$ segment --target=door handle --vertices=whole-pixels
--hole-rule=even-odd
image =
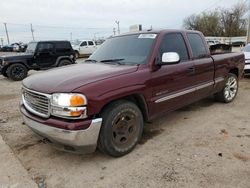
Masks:
[[[188,68],[187,68],[186,72],[189,74],[194,74],[195,72],[195,67],[190,67]]]

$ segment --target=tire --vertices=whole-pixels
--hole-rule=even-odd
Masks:
[[[120,100],[112,103],[105,108],[101,115],[103,119],[101,130],[99,136],[98,145],[98,149],[104,153],[114,157],[120,157],[127,154],[134,149],[138,142],[141,138],[143,130],[143,118],[142,114],[140,110],[134,103],[124,100]]]
[[[238,91],[238,79],[236,75],[231,73],[229,73],[227,78],[225,84],[224,88],[219,92],[215,94],[215,96],[216,100],[221,102],[228,103],[233,101],[237,95]]]
[[[4,72],[3,70],[2,75],[7,78],[8,78],[8,76],[5,70]]]
[[[66,59],[62,60],[61,60],[58,65],[58,67],[64,66],[72,64],[72,62]]]
[[[75,57],[77,60],[80,56],[79,52],[77,51],[75,51]]]
[[[9,78],[15,81],[19,81],[22,80],[27,77],[28,70],[27,69],[24,65],[20,64],[16,63],[18,64],[13,64],[8,67],[6,71],[6,73],[8,77]]]

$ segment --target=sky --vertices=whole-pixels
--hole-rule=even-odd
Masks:
[[[121,33],[129,31],[129,26],[136,24],[142,24],[143,29],[147,29],[151,27],[156,28],[167,28],[178,29],[182,28],[183,19],[192,14],[198,14],[204,11],[209,11],[219,7],[228,8],[241,0],[155,0],[151,1],[143,0],[0,0],[0,36],[5,44],[7,41],[3,23],[7,23],[10,41],[11,43],[20,41],[27,42],[32,40],[30,25],[32,22],[35,40],[54,40],[64,39],[68,40],[73,39],[90,39],[95,38],[108,37],[113,34],[113,28],[117,28],[116,20],[120,21],[120,27]]]

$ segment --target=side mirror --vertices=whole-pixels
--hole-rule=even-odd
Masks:
[[[174,52],[166,52],[162,54],[162,63],[160,64],[175,64],[180,62],[180,57],[178,53]]]

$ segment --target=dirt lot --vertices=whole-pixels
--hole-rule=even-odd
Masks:
[[[241,80],[238,96],[234,102],[229,104],[223,104],[214,102],[212,97],[176,111],[156,120],[145,127],[143,139],[133,152],[121,158],[112,158],[103,154],[98,151],[89,155],[79,155],[71,154],[55,150],[49,145],[44,142],[23,124],[18,107],[20,95],[21,82],[14,82],[0,76],[0,133],[5,143],[10,147],[16,158],[28,173],[28,178],[37,183],[41,187],[57,188],[70,187],[193,187],[191,188],[200,187],[250,187],[250,181],[250,108],[248,103],[250,102],[250,79],[245,79]],[[0,174],[4,173],[5,169],[1,167]],[[6,158],[6,162],[12,159]]]

